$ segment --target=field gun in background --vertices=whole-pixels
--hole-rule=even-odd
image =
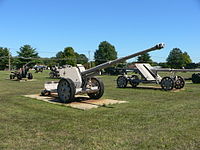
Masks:
[[[33,68],[35,69],[35,73],[37,73],[41,72],[42,73],[45,68],[46,70],[46,67],[42,65],[35,65]]]
[[[117,78],[117,85],[119,88],[123,88],[127,87],[128,82],[132,87],[136,87],[141,83],[155,83],[160,84],[161,88],[164,90],[168,91],[174,89],[180,89],[184,87],[185,85],[185,81],[183,77],[179,76],[176,75],[177,72],[200,72],[200,70],[196,69],[180,69],[162,68],[158,69],[151,66],[150,64],[146,63],[135,63],[135,68],[129,69],[130,70],[135,73],[140,75],[122,75]],[[199,83],[200,81],[200,75],[199,73],[197,74],[193,74],[191,79],[193,82],[194,83]],[[162,78],[158,73],[159,72],[171,72],[172,74],[171,76],[167,76]]]
[[[84,66],[79,64],[75,67],[69,66],[69,65],[59,70],[60,78],[61,78],[59,82],[53,82],[55,81],[45,83],[45,88],[46,89],[41,92],[42,95],[50,94],[52,92],[57,92],[59,97],[60,101],[65,103],[73,100],[76,94],[87,94],[90,98],[94,99],[98,99],[101,98],[104,92],[104,85],[102,81],[94,76],[99,74],[101,70],[116,64],[127,60],[132,58],[143,54],[148,52],[164,48],[164,44],[160,42],[160,44],[154,46],[148,49],[129,55],[115,60],[109,61],[89,69],[85,70]]]
[[[32,73],[28,72],[29,71],[29,67],[28,66],[30,63],[31,62],[27,63],[25,65],[24,64],[22,68],[21,68],[17,71],[15,71],[11,72],[10,77],[11,80],[17,78],[18,80],[22,80],[22,78],[34,79],[33,78],[33,77]]]
[[[59,68],[57,66],[54,66],[50,67],[51,72],[49,74],[50,78],[59,78],[60,76],[59,72]]]

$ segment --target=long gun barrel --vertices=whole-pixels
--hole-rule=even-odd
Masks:
[[[152,69],[153,71],[162,72],[200,72],[200,69],[177,69],[165,68],[161,69],[163,68],[159,69]]]
[[[148,52],[164,48],[165,45],[162,43],[156,45],[155,46],[145,50],[129,55],[115,60],[106,62],[95,67],[89,69],[82,72],[81,73],[82,76],[86,76],[96,72],[100,70],[116,64],[124,61],[129,59],[143,54]]]

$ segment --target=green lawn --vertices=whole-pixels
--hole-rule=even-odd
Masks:
[[[55,105],[32,99],[23,97],[22,95],[39,93],[43,88],[44,82],[48,80],[48,72],[33,74],[36,81],[32,82],[22,82],[6,80],[10,73],[1,71],[0,74],[0,149],[24,149],[28,150],[35,149],[35,150],[42,149],[86,149],[84,150],[93,149],[142,149],[178,149],[182,150],[195,149],[200,149],[200,84],[187,84],[184,91],[176,92],[167,92],[159,90],[147,89],[134,89],[130,88],[122,89],[116,88],[115,80],[117,76],[101,76],[105,86],[105,93],[103,98],[107,98],[127,101],[130,103],[111,105],[108,107],[102,107],[95,109],[84,111],[62,106]],[[190,76],[189,74],[183,73],[184,76]]]

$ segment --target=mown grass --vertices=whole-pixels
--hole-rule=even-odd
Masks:
[[[22,82],[6,80],[10,72],[2,72],[0,74],[0,149],[62,149],[150,149],[200,149],[200,85],[196,84],[186,84],[185,89],[178,92],[166,92],[161,90],[147,89],[137,89],[128,88],[122,89],[116,88],[115,80],[117,76],[101,76],[105,86],[105,93],[103,98],[107,98],[127,101],[129,103],[112,105],[108,107],[102,107],[95,109],[84,111],[62,106],[59,106],[28,98],[23,97],[22,95],[39,93],[43,87],[43,83],[48,80],[48,70],[43,73],[33,74],[36,81],[30,82]],[[183,73],[183,76],[190,76],[191,74]]]

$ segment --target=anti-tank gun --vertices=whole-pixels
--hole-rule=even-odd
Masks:
[[[185,79],[182,77],[175,74],[178,72],[200,72],[200,70],[198,69],[178,69],[164,68],[160,68],[160,69],[152,67],[150,64],[146,63],[135,63],[133,68],[126,69],[128,70],[135,73],[136,74],[130,75],[124,75],[118,76],[117,81],[117,87],[122,88],[126,88],[129,83],[133,88],[137,87],[140,83],[153,83],[160,84],[161,88],[166,91],[169,91],[173,89],[180,89],[184,88],[185,84]],[[199,83],[200,81],[200,73],[198,73],[192,75],[192,78],[188,78],[194,82],[192,83]],[[157,73],[159,72],[169,72],[172,74],[169,76],[162,77]]]
[[[53,82],[55,81],[45,83],[45,90],[43,90],[41,94],[44,95],[49,94],[52,92],[57,92],[59,97],[60,101],[65,103],[73,100],[76,94],[87,94],[90,98],[94,99],[98,99],[101,98],[104,92],[104,85],[102,81],[94,76],[99,74],[101,70],[116,64],[132,58],[143,54],[152,51],[164,48],[164,44],[162,43],[150,48],[130,55],[114,60],[104,63],[92,68],[85,70],[84,66],[80,65],[77,65],[77,67],[67,66],[65,66],[65,68],[60,69],[59,72],[61,78],[59,82]]]

